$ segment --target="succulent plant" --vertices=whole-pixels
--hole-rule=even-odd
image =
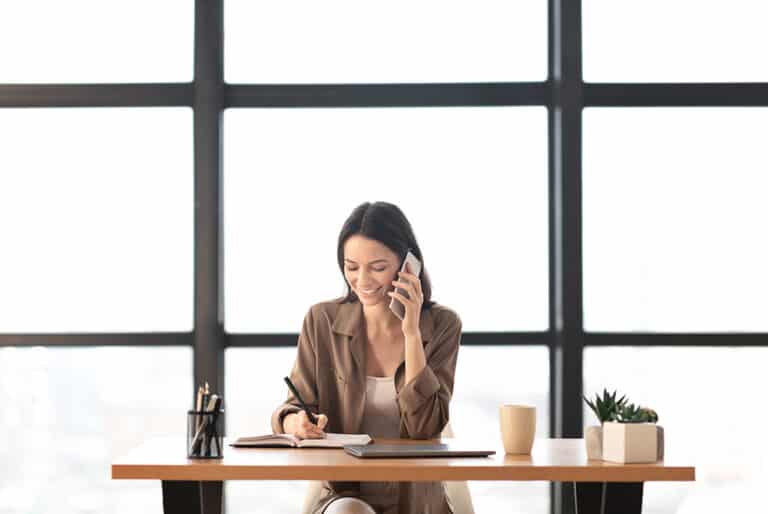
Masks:
[[[594,403],[584,396],[585,401],[595,414],[601,423],[617,420],[618,414],[620,410],[626,404],[627,400],[625,395],[618,400],[616,400],[617,390],[612,393],[608,393],[607,389],[604,389],[602,398],[596,393]]]
[[[658,420],[658,414],[652,409],[632,404],[625,404],[619,409],[616,421],[620,423],[647,423],[645,422],[656,423]]]

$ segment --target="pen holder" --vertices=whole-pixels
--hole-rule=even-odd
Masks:
[[[188,458],[223,458],[223,443],[224,409],[216,411],[201,411],[189,410],[187,413],[187,434],[186,441]]]

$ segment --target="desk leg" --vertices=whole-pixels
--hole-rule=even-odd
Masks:
[[[223,481],[167,481],[162,481],[163,509],[164,514],[221,514],[223,510]]]
[[[642,504],[643,482],[625,483],[612,482],[606,483],[582,482],[574,484],[576,510],[576,514],[641,514]]]

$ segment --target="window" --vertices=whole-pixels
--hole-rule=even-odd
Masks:
[[[590,331],[739,332],[768,331],[768,302],[764,293],[768,285],[768,241],[763,232],[768,209],[763,197],[768,187],[768,163],[764,148],[763,128],[768,122],[768,109],[679,108],[631,109],[589,109],[584,112],[583,201],[585,328]]]
[[[227,310],[226,330],[230,332],[297,332],[310,304],[343,296],[345,284],[336,260],[337,233],[353,208],[365,201],[386,200],[401,206],[413,225],[433,282],[433,299],[460,312],[466,330],[546,330],[548,323],[547,140],[546,109],[536,108],[308,109],[242,109],[226,112],[224,150],[225,290]]]
[[[159,109],[4,109],[0,120],[0,239],[4,242],[0,258],[0,332],[111,332],[192,330],[193,272],[193,197],[191,109]]]
[[[759,0],[732,0],[727,3],[690,0],[647,0],[641,3],[624,0],[583,0],[582,5],[584,79],[588,82],[765,82],[768,78],[768,64],[763,57],[768,40],[763,21],[768,17],[768,4]]]
[[[751,427],[766,425],[751,391],[765,389],[756,367],[768,346],[751,346],[768,333],[766,212],[765,107],[757,96],[768,79],[765,1],[669,2],[500,0],[364,3],[347,0],[272,2],[237,0],[130,2],[31,0],[5,3],[0,20],[0,394],[11,415],[0,415],[0,430],[15,443],[0,452],[0,514],[159,511],[159,483],[108,480],[110,461],[153,435],[183,436],[185,407],[191,406],[192,354],[203,363],[226,357],[228,435],[269,431],[270,412],[286,395],[280,380],[294,361],[295,348],[241,348],[285,342],[285,333],[297,333],[309,305],[345,294],[343,278],[336,261],[336,238],[351,209],[368,200],[400,204],[414,225],[434,286],[434,300],[458,311],[472,342],[511,344],[462,347],[452,414],[458,436],[477,434],[500,446],[497,408],[503,402],[534,403],[539,409],[539,435],[547,435],[551,418],[557,431],[576,432],[580,423],[569,410],[549,411],[548,369],[584,369],[586,394],[613,382],[660,411],[669,449],[698,467],[699,483],[648,484],[645,505],[650,514],[723,512],[759,503],[757,484],[766,484],[761,440]],[[473,482],[470,486],[477,511],[550,512],[548,483]],[[228,483],[230,513],[265,504],[268,511],[293,513],[302,483]],[[707,341],[706,332],[727,332],[728,342],[745,348],[694,348],[585,348],[582,328],[627,343],[630,332],[670,332],[682,336],[642,336],[651,341]],[[581,390],[572,373],[560,373],[564,400],[552,406],[581,405]],[[691,108],[587,108],[579,125],[583,105],[690,103],[702,104]],[[191,342],[201,329],[215,339],[196,348],[158,348],[156,339]],[[576,349],[548,367],[547,345],[555,339]],[[721,82],[717,87],[651,87],[642,83]],[[737,416],[712,416],[713,405],[750,413],[746,424]],[[142,348],[98,347],[102,333]],[[195,185],[204,183],[222,202],[195,198]],[[575,204],[583,209],[577,218],[550,220]],[[562,318],[564,340],[549,328],[549,317]],[[616,92],[624,82],[637,82],[624,100]],[[80,336],[87,348],[63,348]],[[682,369],[690,383],[678,394]],[[744,108],[713,107],[736,101]],[[222,323],[227,334],[207,330]]]
[[[455,2],[395,0],[382,4],[337,0],[318,2],[308,0],[288,2],[256,2],[228,0],[225,6],[225,77],[229,83],[368,83],[425,82],[544,81],[547,74],[547,2],[532,0],[509,2],[501,0],[482,0]]]
[[[190,403],[192,389],[192,348],[91,347],[85,348],[2,347],[0,351],[0,400],[3,406],[0,428],[6,443],[0,446],[0,501],[3,512],[19,513],[88,512],[109,512],[115,514],[142,512],[159,512],[161,508],[160,487],[157,481],[111,481],[109,471],[112,460],[122,456],[148,438],[159,436],[180,436],[186,432],[185,406]]]
[[[193,35],[194,27],[194,2],[182,0],[165,0],[158,2],[147,0],[135,0],[119,3],[94,0],[26,0],[22,2],[4,2],[0,24],[0,83],[60,83],[183,82],[192,80]]]
[[[606,388],[628,395],[630,401],[656,409],[665,434],[665,460],[696,465],[696,483],[646,483],[644,491],[643,512],[654,514],[673,512],[680,514],[714,514],[760,504],[767,478],[764,460],[768,452],[763,429],[768,419],[765,409],[760,408],[768,382],[764,370],[764,363],[768,357],[768,348],[672,348],[603,347],[584,349],[584,374],[585,394],[592,396]],[[585,426],[598,424],[594,414],[584,405]]]
[[[498,346],[465,346],[460,349],[450,416],[453,429],[456,437],[482,441],[503,453],[499,422],[499,407],[504,404],[524,404],[536,406],[536,437],[549,437],[549,352],[546,347]],[[549,484],[545,482],[515,482],[471,481],[469,485],[475,512],[522,512],[534,514],[549,514]]]

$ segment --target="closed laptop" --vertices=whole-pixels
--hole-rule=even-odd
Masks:
[[[405,445],[399,444],[371,444],[367,445],[350,445],[344,446],[344,451],[356,457],[367,458],[394,458],[417,457],[486,457],[496,453],[492,450],[484,450],[448,444],[409,444]]]

